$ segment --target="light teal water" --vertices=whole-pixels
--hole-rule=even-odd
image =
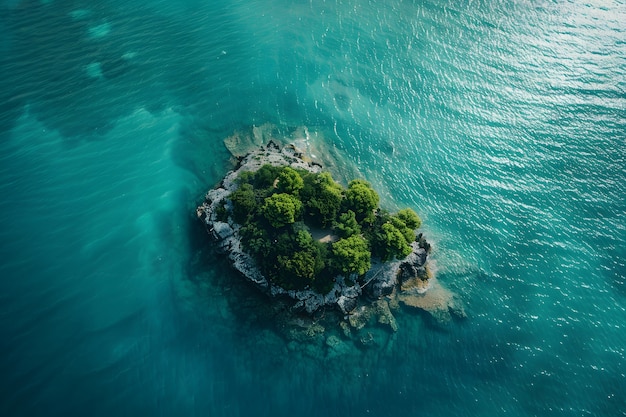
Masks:
[[[626,4],[619,1],[522,3],[518,2],[348,1],[339,2],[255,1],[104,2],[52,1],[0,1],[0,192],[0,414],[9,416],[66,415],[308,415],[626,416],[626,61]],[[321,338],[290,345],[277,323],[261,309],[263,299],[234,275],[223,260],[209,256],[204,233],[193,218],[195,205],[231,166],[222,140],[236,129],[265,122],[316,129],[345,165],[353,165],[379,189],[388,206],[410,206],[421,214],[434,249],[432,258],[439,280],[460,295],[470,317],[441,326],[408,309],[398,316],[399,332],[373,329],[378,346],[366,347],[347,341],[348,353],[336,355]]]

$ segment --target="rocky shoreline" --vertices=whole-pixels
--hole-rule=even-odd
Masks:
[[[251,282],[264,292],[273,297],[283,297],[292,300],[292,310],[304,311],[310,314],[325,308],[335,308],[346,315],[357,316],[370,306],[375,306],[375,310],[381,310],[380,303],[371,301],[386,297],[410,306],[434,313],[437,320],[447,320],[450,312],[465,315],[452,294],[443,289],[427,271],[428,245],[422,237],[419,242],[413,242],[411,254],[404,259],[387,262],[372,262],[372,267],[359,284],[355,276],[335,276],[333,288],[326,294],[320,294],[310,289],[300,290],[287,290],[271,282],[261,273],[252,257],[244,251],[239,233],[240,225],[234,222],[229,214],[232,208],[227,197],[238,188],[236,180],[240,173],[247,171],[255,171],[265,164],[303,169],[315,173],[322,172],[322,166],[306,157],[303,152],[291,144],[282,146],[271,140],[267,144],[239,158],[238,165],[224,177],[218,186],[207,193],[204,201],[197,209],[197,216],[202,221],[218,252],[227,255],[233,267]],[[383,321],[394,329],[395,321],[385,301],[386,308],[382,308],[384,315]],[[429,287],[437,287],[437,296],[433,300],[429,300]]]

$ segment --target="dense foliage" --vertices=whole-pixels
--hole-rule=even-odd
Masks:
[[[265,165],[258,170],[240,174],[238,189],[231,193],[229,209],[234,221],[242,225],[241,232],[243,246],[255,259],[262,271],[270,280],[287,289],[301,289],[309,287],[326,294],[332,287],[336,275],[362,276],[370,269],[372,256],[385,260],[403,258],[411,252],[411,244],[416,238],[415,229],[419,228],[421,221],[412,209],[404,209],[393,215],[378,208],[379,196],[366,180],[352,180],[346,189],[336,182],[328,172],[316,174],[303,170],[297,170],[287,166],[281,167]],[[321,235],[327,234],[333,237],[324,243],[313,238],[312,229]]]

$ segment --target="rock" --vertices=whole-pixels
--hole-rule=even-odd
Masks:
[[[224,222],[217,221],[213,223],[212,229],[214,236],[217,240],[224,240],[230,237],[234,234],[234,230],[229,224]]]
[[[324,332],[325,328],[319,324],[313,323],[305,326],[292,326],[289,330],[288,336],[290,340],[302,343],[305,342],[323,337]]]
[[[428,312],[438,323],[442,324],[451,321],[451,312],[461,317],[465,317],[465,313],[462,304],[452,292],[446,288],[442,286],[436,278],[432,277],[428,280],[429,286],[428,290],[422,290],[418,287],[420,280],[418,279],[413,280],[414,287],[410,286],[411,282],[403,283],[403,291],[397,295],[398,300],[403,304],[407,306],[417,308]]]
[[[311,313],[317,310],[324,305],[324,298],[322,295],[318,294],[312,294],[311,296],[304,301],[304,306],[307,312]]]
[[[243,131],[235,131],[232,136],[227,137],[224,141],[225,146],[231,153],[234,157],[242,157],[249,153],[250,149],[257,148],[271,141],[274,136],[275,128],[272,124],[267,123],[259,126],[253,126],[252,129],[248,129]]]
[[[329,347],[333,348],[343,343],[337,336],[333,335],[330,335],[326,340],[326,345]]]
[[[342,330],[345,337],[350,338],[351,336],[351,330],[349,324],[345,321],[341,321],[340,323],[340,327]]]
[[[394,290],[391,295],[387,297],[388,299],[388,303],[390,310],[394,311],[399,309],[400,308],[400,304],[397,295],[397,289],[394,288]]]
[[[359,298],[362,293],[361,288],[358,284],[347,286],[343,277],[337,277],[336,280],[337,284],[336,285],[338,292],[339,296],[336,296],[335,299],[334,304],[337,305],[342,313],[347,314],[353,311],[357,307]]]
[[[242,252],[231,252],[229,257],[232,261],[233,267],[237,270],[248,279],[258,285],[262,288],[268,288],[268,281],[256,266],[254,261],[251,256],[246,253]]]
[[[358,298],[354,298],[345,296],[346,295],[341,295],[337,301],[336,303],[340,309],[344,314],[348,314],[356,308],[358,304]]]
[[[427,258],[427,253],[425,249],[420,247],[418,242],[412,242],[412,252],[400,263],[398,277],[400,283],[418,277],[426,277],[426,273],[425,266]]]
[[[374,304],[375,311],[378,318],[378,323],[386,325],[389,325],[394,332],[398,331],[398,326],[395,318],[391,312],[389,308],[389,303],[385,300],[377,300]]]
[[[327,358],[333,358],[338,356],[345,355],[350,353],[350,347],[343,341],[336,336],[331,334],[326,340],[326,345],[328,349],[327,354]]]
[[[395,261],[384,263],[379,261],[373,263],[372,266],[365,276],[365,281],[364,290],[367,290],[369,295],[375,298],[391,294],[397,283],[398,269],[400,265],[400,261]]]
[[[358,330],[362,329],[368,323],[371,318],[372,314],[372,310],[365,306],[361,306],[355,310],[349,315],[348,320],[349,324],[354,328]]]
[[[381,341],[381,335],[376,332],[376,334],[373,329],[372,331],[369,331],[359,339],[359,341],[364,347],[368,347],[370,348],[374,347],[378,347],[382,344]]]

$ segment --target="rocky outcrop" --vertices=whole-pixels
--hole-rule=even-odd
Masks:
[[[397,295],[399,302],[405,306],[420,309],[428,312],[435,321],[440,324],[444,324],[450,321],[453,316],[464,318],[466,314],[462,303],[454,293],[442,286],[436,278],[432,277],[426,281],[415,279],[406,282],[402,285],[401,290]]]
[[[363,294],[376,298],[391,294],[398,285],[411,279],[425,275],[425,266],[427,258],[427,250],[418,242],[413,242],[413,252],[402,261],[385,262],[373,262],[372,268],[367,273],[362,285],[358,283],[356,277],[336,276],[333,288],[326,294],[320,294],[311,290],[287,290],[270,282],[260,271],[252,257],[244,251],[239,234],[240,226],[232,220],[230,203],[227,197],[238,188],[236,180],[240,173],[247,171],[255,171],[266,164],[278,166],[289,166],[317,173],[322,170],[319,164],[307,161],[302,152],[293,145],[280,146],[271,140],[268,144],[242,157],[236,169],[229,172],[218,186],[207,193],[204,202],[197,209],[197,216],[204,224],[209,234],[215,242],[216,249],[228,256],[234,268],[261,289],[273,297],[284,296],[293,300],[293,308],[312,313],[324,307],[336,308],[345,314],[351,313],[361,305],[360,300]],[[384,317],[382,323],[389,324],[394,330],[398,327],[388,308],[380,310],[382,305],[375,304],[379,316]]]

